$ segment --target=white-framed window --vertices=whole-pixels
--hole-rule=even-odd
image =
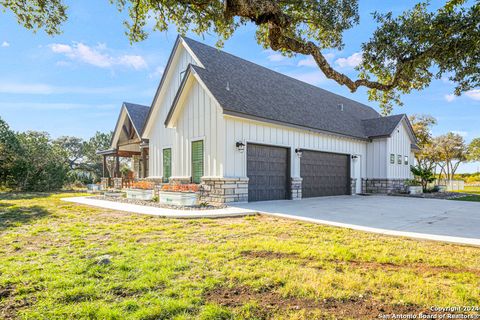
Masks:
[[[401,165],[402,163],[402,155],[397,155],[397,163]]]
[[[395,164],[395,154],[390,154],[390,164]]]
[[[405,165],[409,165],[409,156],[404,156],[404,163]]]

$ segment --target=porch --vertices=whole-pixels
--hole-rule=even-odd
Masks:
[[[146,146],[141,147],[142,143],[138,143],[138,149],[141,151],[136,151],[117,149],[99,151],[96,153],[103,156],[103,173],[101,183],[103,189],[110,189],[108,188],[118,189],[129,188],[135,182],[148,177],[148,142]],[[121,168],[122,164],[126,168],[131,169],[127,172]]]

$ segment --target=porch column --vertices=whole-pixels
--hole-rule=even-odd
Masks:
[[[147,178],[147,167],[148,163],[147,162],[147,158],[145,150],[145,148],[143,148],[141,149],[142,159],[142,176],[143,178]]]
[[[115,177],[119,178],[120,176],[120,169],[119,156],[117,152],[115,160]]]
[[[103,155],[103,177],[105,178],[107,175],[107,166],[106,155]]]

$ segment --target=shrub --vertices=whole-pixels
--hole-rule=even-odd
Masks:
[[[131,188],[138,189],[150,190],[154,189],[154,183],[147,181],[140,181],[132,183]]]
[[[198,192],[199,190],[199,185],[197,184],[165,184],[167,185],[163,185],[161,189],[162,191],[181,192]]]

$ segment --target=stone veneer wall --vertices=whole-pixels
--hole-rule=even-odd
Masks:
[[[302,183],[303,179],[299,177],[292,177],[291,180],[291,199],[294,200],[298,200],[302,199]]]
[[[373,193],[386,194],[400,192],[405,192],[406,188],[405,181],[407,180],[403,179],[362,179],[362,192],[369,193]]]
[[[200,196],[199,201],[214,204],[220,204],[234,202],[248,202],[248,178],[244,177],[242,178],[202,177]]]

